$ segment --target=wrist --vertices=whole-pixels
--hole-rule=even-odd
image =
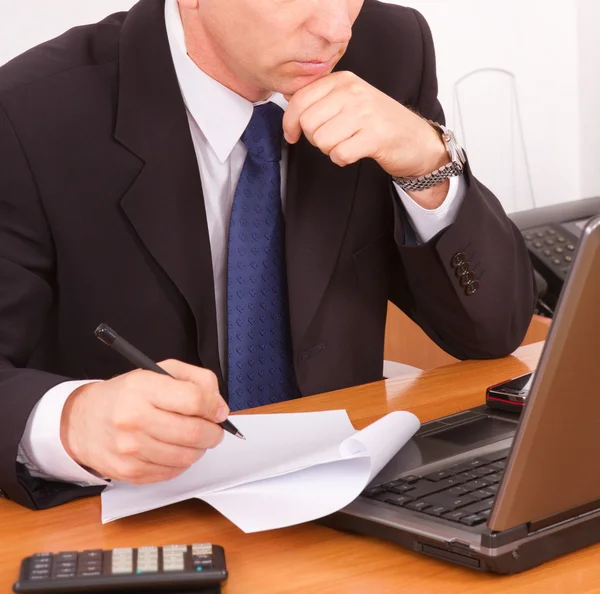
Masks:
[[[82,466],[86,466],[83,460],[83,453],[76,437],[77,418],[81,415],[79,412],[86,394],[92,388],[93,384],[87,384],[78,388],[71,393],[65,402],[61,416],[60,429],[60,436],[61,442],[67,454],[77,463]]]
[[[413,173],[409,175],[404,175],[403,177],[417,178],[431,173],[451,163],[452,159],[438,130],[431,125],[428,121],[423,120],[428,130],[424,136],[423,147],[420,153],[423,157]]]

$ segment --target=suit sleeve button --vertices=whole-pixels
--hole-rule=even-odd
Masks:
[[[476,293],[480,285],[480,283],[478,280],[474,280],[466,285],[465,290],[465,292],[467,296],[471,296]]]
[[[460,277],[460,283],[463,288],[475,281],[476,279],[474,271],[470,270]]]
[[[458,252],[452,257],[451,264],[452,267],[455,268],[466,261],[467,259],[467,255],[463,252]]]
[[[467,274],[471,270],[470,267],[470,263],[468,262],[462,262],[462,263],[458,265],[455,269],[455,273],[458,278],[460,278]]]

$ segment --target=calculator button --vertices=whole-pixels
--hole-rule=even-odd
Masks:
[[[133,572],[133,550],[130,548],[120,548],[112,550],[112,563],[111,572],[114,574],[127,574]]]
[[[102,571],[102,561],[86,561],[88,562],[79,563],[77,571],[79,575],[83,572],[96,571]]]
[[[163,554],[166,553],[173,551],[186,553],[188,548],[187,545],[180,545],[174,544],[176,545],[167,545],[163,546]]]
[[[29,573],[29,579],[38,579],[49,578],[50,576],[50,572],[49,568],[47,569],[31,569]]]
[[[184,555],[182,551],[178,551],[165,555],[163,552],[163,571],[184,571]]]
[[[137,571],[138,574],[149,573],[154,573],[158,572],[158,560],[153,561],[147,561],[143,563],[138,562]]]
[[[201,555],[212,555],[213,550],[212,549],[212,544],[204,543],[196,544],[192,545],[192,556]]]
[[[53,572],[70,571],[75,571],[77,565],[75,561],[69,561],[65,562],[55,562],[53,566]]]

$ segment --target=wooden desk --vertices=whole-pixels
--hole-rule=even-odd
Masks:
[[[413,594],[436,592],[470,594],[508,592],[512,594],[600,592],[600,546],[594,546],[519,575],[506,577],[478,573],[407,551],[396,545],[370,538],[341,533],[315,524],[308,524],[276,531],[246,535],[203,502],[190,501],[104,525],[100,524],[100,499],[95,497],[43,512],[32,512],[7,501],[0,501],[0,594],[10,593],[21,558],[38,551],[74,550],[211,541],[225,546],[230,576],[223,594],[345,593],[350,594],[409,592]],[[361,428],[388,412],[399,409],[410,410],[424,421],[482,404],[486,386],[534,368],[541,350],[540,343],[520,348],[513,356],[497,361],[463,362],[420,374],[263,408],[272,412],[307,411],[346,408],[355,426]]]

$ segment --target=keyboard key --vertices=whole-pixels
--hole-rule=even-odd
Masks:
[[[494,463],[489,466],[497,470],[504,470],[506,465],[506,460],[503,460],[495,462]]]
[[[426,498],[424,501],[434,508],[438,506],[445,507],[448,511],[452,511],[476,502],[476,500],[467,495],[460,497],[452,497],[444,493],[439,493]]]
[[[426,475],[422,478],[432,481],[436,482],[454,475],[455,474],[448,469],[442,470],[433,472]]]
[[[449,520],[458,522],[459,521],[464,517],[468,515],[464,511],[460,510],[449,512],[448,512],[443,515],[443,517]]]
[[[401,485],[394,486],[389,489],[391,492],[399,494],[403,494],[409,491],[414,490],[414,484],[399,484]]]
[[[489,483],[484,481],[483,479],[479,480],[474,480],[467,483],[462,484],[461,486],[470,492],[478,490],[485,488],[489,485]]]
[[[409,509],[417,511],[422,511],[431,506],[425,501],[413,501],[404,506],[407,509]]]
[[[490,485],[485,488],[485,490],[489,492],[493,495],[497,494],[497,493],[499,486],[500,485],[496,484],[494,485]]]
[[[431,507],[427,508],[424,510],[426,514],[438,517],[440,517],[445,513],[449,510],[448,509],[442,506],[437,506],[435,507]]]
[[[481,512],[491,509],[494,501],[492,497],[489,499],[483,500],[473,504],[467,506],[462,510],[471,514],[478,514]]]
[[[495,469],[490,467],[491,466],[485,466],[473,470],[472,472],[478,477],[482,477],[488,475],[493,474],[497,471]]]
[[[453,475],[468,471],[472,468],[469,463],[460,463],[450,467],[448,470],[452,472]]]
[[[461,484],[460,486],[456,486],[451,488],[446,492],[448,493],[455,496],[460,496],[468,493],[470,491],[463,486]]]
[[[475,514],[473,515],[469,515],[464,517],[460,519],[460,522],[466,525],[470,526],[474,526],[485,522],[487,518],[484,517],[480,515]]]
[[[409,476],[402,477],[400,480],[407,483],[413,483],[418,481],[421,480],[422,477],[421,477],[414,475],[407,475]]]
[[[478,478],[473,472],[467,471],[469,472],[464,472],[457,475],[455,478],[463,482],[467,482],[472,480],[476,480]]]
[[[488,460],[484,458],[478,458],[466,462],[466,464],[470,467],[468,468],[474,469],[489,464],[489,460]]]
[[[408,497],[403,495],[392,495],[388,494],[388,495],[383,501],[390,504],[398,506],[403,506],[412,501],[414,501]]]
[[[433,493],[439,492],[456,485],[456,481],[451,478],[446,479],[435,482],[422,480],[414,485],[414,489],[408,492],[407,495],[414,499],[419,499]]]
[[[482,490],[475,491],[470,493],[470,496],[475,497],[480,500],[487,499],[494,496],[496,494],[491,491],[487,489],[480,489]]]
[[[377,487],[372,487],[363,491],[362,495],[366,497],[372,497],[376,495],[385,491],[384,487],[379,486],[375,486]]]

